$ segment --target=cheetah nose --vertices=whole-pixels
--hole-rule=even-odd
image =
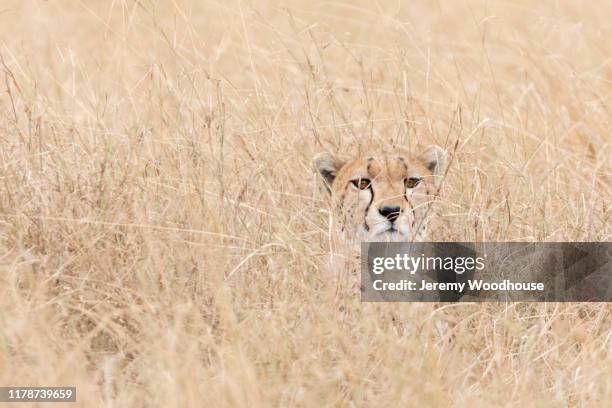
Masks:
[[[391,222],[393,222],[399,217],[400,213],[400,207],[398,206],[385,206],[381,208],[380,207],[379,212],[380,214],[385,217]]]

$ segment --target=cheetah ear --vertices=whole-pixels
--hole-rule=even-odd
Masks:
[[[313,165],[317,172],[321,175],[325,182],[327,189],[331,192],[331,186],[336,176],[338,171],[344,164],[335,158],[328,152],[324,152],[316,155],[313,161]]]
[[[430,171],[434,177],[434,184],[438,187],[440,183],[445,169],[448,153],[446,150],[437,145],[428,145],[425,149],[417,158]]]

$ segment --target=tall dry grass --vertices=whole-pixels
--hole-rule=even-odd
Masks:
[[[325,267],[328,251],[326,197],[309,165],[317,151],[329,150],[347,157],[371,149],[417,148],[433,141],[455,151],[452,166],[431,221],[431,240],[545,241],[610,240],[610,147],[612,79],[611,2],[443,1],[436,2],[306,1],[75,1],[3,0],[0,13],[0,385],[76,385],[79,407],[224,406],[605,406],[612,399],[612,318],[609,304],[361,304],[352,284],[339,284]]]

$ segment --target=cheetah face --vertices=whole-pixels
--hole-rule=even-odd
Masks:
[[[445,150],[437,146],[429,146],[422,154],[415,158],[403,156],[380,156],[372,155],[355,159],[346,163],[341,162],[328,153],[319,154],[314,161],[314,165],[323,178],[331,194],[336,226],[345,240],[350,242],[367,241],[417,242],[425,240],[426,224],[426,215],[431,204],[437,195],[447,154]]]

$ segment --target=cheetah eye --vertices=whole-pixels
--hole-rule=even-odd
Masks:
[[[422,178],[416,178],[412,177],[410,178],[406,178],[404,181],[405,187],[410,189],[414,188],[419,185],[422,180]]]
[[[372,181],[366,178],[358,178],[360,179],[352,180],[351,181],[355,187],[359,188],[360,190],[364,190],[370,187],[371,182]]]

